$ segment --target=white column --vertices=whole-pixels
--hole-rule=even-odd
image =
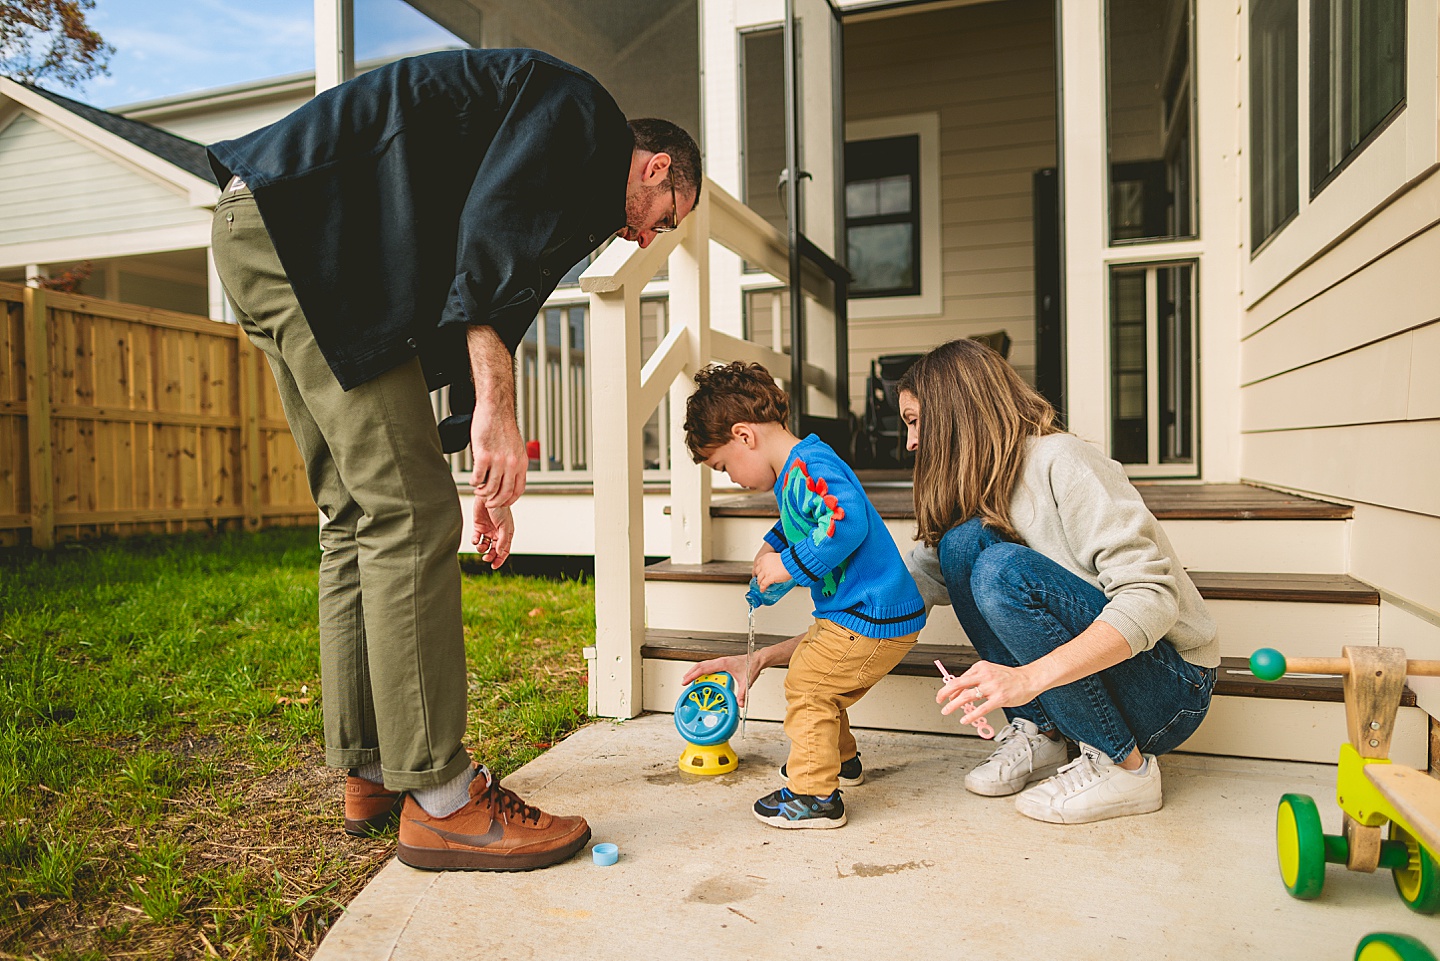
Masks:
[[[314,0],[316,85],[314,90],[317,94],[340,84],[354,76],[354,49],[353,0]]]
[[[592,360],[593,449],[605,453],[592,461],[595,525],[596,655],[590,676],[593,710],[597,716],[619,718],[635,717],[641,709],[641,648],[645,627],[644,606],[641,424],[637,404],[641,371],[639,289],[629,284],[618,292],[590,295],[591,336],[587,341]]]
[[[1108,295],[1105,266],[1107,189],[1103,22],[1103,7],[1100,0],[1069,0],[1056,6],[1060,13],[1061,209],[1063,252],[1068,426],[1073,433],[1108,450]]]
[[[1201,2],[1195,8],[1195,63],[1191,74],[1196,87],[1196,182],[1198,193],[1198,224],[1203,247],[1198,279],[1197,338],[1200,417],[1198,441],[1203,479],[1208,482],[1233,482],[1239,478],[1240,422],[1240,330],[1244,307],[1241,294],[1247,222],[1242,215],[1242,199],[1247,192],[1248,160],[1240,153],[1245,116],[1239,105],[1248,95],[1248,77],[1241,57],[1244,14],[1239,6]]]
[[[701,92],[705,175],[734,197],[743,197],[743,173],[740,162],[741,149],[741,79],[739,67],[739,42],[735,0],[701,0]],[[738,255],[718,245],[713,245],[711,257],[711,311],[718,329],[737,337],[743,334],[743,312],[741,288],[742,262]],[[710,359],[707,352],[701,363]]]
[[[209,318],[235,324],[236,320],[228,309],[228,305],[218,273],[212,247],[206,247],[208,291]],[[114,298],[107,286],[107,296]]]
[[[43,265],[35,264],[27,264],[25,270],[25,285],[28,287],[39,287],[42,281],[48,278],[48,273]]]
[[[695,387],[693,374],[708,362],[710,355],[711,278],[710,207],[708,195],[686,219],[686,238],[669,257],[671,325],[686,328],[691,352],[684,369],[670,389],[671,560],[676,563],[700,564],[710,561],[713,555],[710,512],[711,468],[693,463],[685,442],[684,418],[685,404]]]

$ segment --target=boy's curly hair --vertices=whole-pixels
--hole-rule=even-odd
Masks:
[[[694,462],[700,463],[731,439],[731,428],[737,423],[787,423],[789,414],[788,397],[763,365],[736,361],[728,364],[710,366],[695,374],[696,390],[687,401],[684,425],[687,446]]]

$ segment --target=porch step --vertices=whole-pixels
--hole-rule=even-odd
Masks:
[[[1292,656],[1333,656],[1346,644],[1377,644],[1379,628],[1379,595],[1372,587],[1347,575],[1192,571],[1190,575],[1219,625],[1222,656],[1247,657],[1257,646],[1276,646]],[[740,598],[751,574],[749,561],[715,561],[697,566],[662,561],[645,568],[647,625],[659,630],[688,631],[696,624],[697,612],[704,612],[704,625],[715,630],[733,632],[745,631],[748,608]],[[776,605],[756,612],[758,630],[791,636],[808,628],[813,610],[808,592],[793,592]],[[947,648],[969,644],[949,607],[935,607],[921,637],[928,644]]]
[[[1181,750],[1198,753],[1332,763],[1346,734],[1342,679],[1335,677],[1287,677],[1273,683],[1261,682],[1250,674],[1245,658],[1222,658],[1210,715]],[[933,701],[940,680],[934,662],[937,658],[957,675],[977,660],[973,648],[917,643],[908,656],[850,712],[854,726],[971,735],[974,729],[959,725],[957,716],[941,716]],[[644,709],[671,712],[682,688],[680,680],[689,664],[714,657],[745,653],[746,639],[743,633],[647,629],[643,647]],[[1394,761],[1422,767],[1427,763],[1428,716],[1416,707],[1415,694],[1407,687],[1403,693],[1390,755]],[[753,692],[748,716],[760,720],[784,720],[783,668],[763,673]],[[784,639],[785,635],[756,635],[757,649]],[[989,719],[996,730],[1004,721],[998,710]]]
[[[1346,569],[1346,532],[1353,508],[1250,485],[1143,482],[1135,484],[1152,513],[1160,520],[1180,556],[1191,569],[1253,573],[1344,573]],[[748,560],[779,513],[770,493],[716,494],[711,505],[714,558],[724,560]],[[914,543],[913,489],[905,482],[862,478],[866,491],[902,552]]]

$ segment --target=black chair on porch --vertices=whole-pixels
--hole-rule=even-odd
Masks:
[[[906,430],[900,419],[897,385],[902,376],[923,355],[916,353],[881,355],[872,360],[866,384],[865,406],[856,453],[857,466],[872,469],[894,469],[913,467],[913,455],[905,449]],[[973,336],[969,338],[985,344],[1008,360],[1011,339],[1005,330]]]

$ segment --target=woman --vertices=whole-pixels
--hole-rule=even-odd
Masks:
[[[999,355],[978,342],[958,339],[930,351],[907,372],[899,384],[900,409],[915,456],[914,493],[919,543],[906,560],[928,605],[949,603],[982,660],[938,691],[943,714],[961,710],[966,724],[1001,706],[1010,721],[997,735],[994,753],[964,778],[967,790],[989,797],[1019,793],[1015,806],[1024,815],[1053,823],[1081,823],[1159,810],[1163,800],[1157,755],[1176,749],[1199,725],[1208,709],[1220,655],[1216,627],[1165,534],[1117,462],[1055,425],[1055,411]],[[1069,762],[1066,738],[1079,743],[1080,757]]]

